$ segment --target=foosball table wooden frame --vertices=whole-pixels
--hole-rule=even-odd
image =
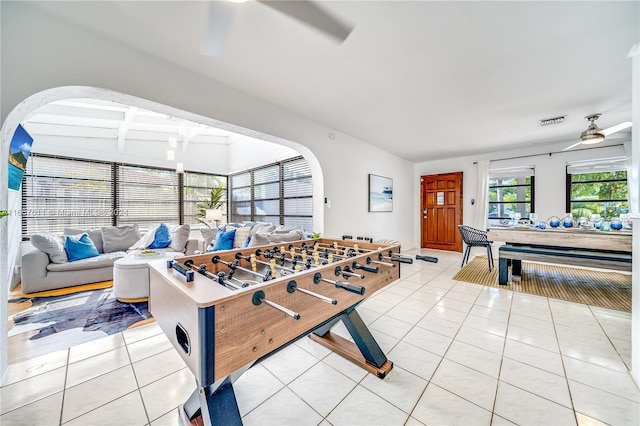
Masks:
[[[400,263],[413,263],[411,258],[401,255],[399,244],[383,244],[323,238],[267,246],[216,252],[182,257],[169,261],[150,262],[150,286],[149,309],[161,328],[196,378],[197,388],[180,409],[181,424],[228,425],[242,425],[232,383],[253,365],[306,335],[383,379],[394,365],[385,355],[356,311],[356,307],[368,297],[400,277]],[[343,321],[354,342],[331,333],[330,329],[339,321]]]

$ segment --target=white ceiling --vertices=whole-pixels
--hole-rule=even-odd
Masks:
[[[71,24],[81,26],[253,95],[416,162],[562,141],[573,143],[587,126],[584,115],[602,113],[598,125],[605,128],[631,119],[631,60],[626,57],[634,44],[640,41],[640,5],[639,1],[543,2],[322,1],[321,5],[356,28],[342,44],[307,26],[257,2],[230,5],[236,9],[222,52],[217,56],[204,55],[209,1],[53,2],[41,2],[37,6]],[[538,120],[567,114],[564,124],[541,127]]]

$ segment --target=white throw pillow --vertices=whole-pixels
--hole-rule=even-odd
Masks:
[[[154,240],[156,231],[161,224],[158,224],[153,226],[133,245],[128,250],[143,250],[147,248]]]
[[[252,227],[250,226],[246,226],[244,227],[236,228],[236,232],[235,234],[233,248],[241,248],[245,242],[247,238],[250,235]]]
[[[171,233],[171,242],[168,248],[176,252],[180,252],[184,253],[186,250],[186,246],[189,238],[190,232],[190,225],[186,224],[182,225],[177,225],[169,226]]]

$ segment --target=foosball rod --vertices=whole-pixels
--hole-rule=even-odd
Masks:
[[[349,250],[353,251],[346,256],[343,251],[329,247],[323,247],[318,250],[313,248],[314,251],[310,254],[319,253],[326,255],[330,254],[335,257],[338,257],[342,259],[353,257],[356,255],[352,248]],[[309,253],[305,246],[301,248],[296,248],[299,250],[303,250],[307,251],[308,256]],[[336,253],[329,253],[329,249],[335,252]],[[295,249],[296,247],[289,246]]]
[[[333,299],[317,293],[304,289],[297,287],[296,281],[292,280],[287,284],[287,293],[293,293],[294,291],[298,291],[302,293],[319,299],[325,302],[333,305],[337,305],[337,300]]]
[[[276,260],[282,260],[282,262],[286,261],[292,263],[294,267],[298,266],[299,260],[286,257],[285,254],[277,255],[271,250],[266,250],[262,253],[259,248],[256,252],[256,255],[259,251],[263,257],[267,259]],[[299,272],[299,271],[291,269],[291,272]],[[286,268],[285,266],[276,265],[282,268]],[[306,269],[310,269],[311,264],[310,266]]]
[[[348,265],[343,268],[339,267],[341,266],[336,266],[334,270],[334,274],[337,276],[343,275],[345,278],[350,277],[356,277],[361,279],[365,279],[365,275],[352,272]]]
[[[248,256],[244,256],[240,252],[236,253],[235,258],[239,260],[243,260],[247,261],[251,263],[255,261],[257,263],[259,263],[268,267],[271,267],[271,263],[267,262],[261,260],[256,257],[258,254]],[[278,269],[283,270],[287,272],[295,273],[296,271],[293,269],[278,265],[274,263],[273,266]],[[259,248],[257,251],[260,252]]]
[[[271,273],[270,269],[263,275],[257,272],[255,272],[250,269],[239,266],[236,262],[228,262],[221,259],[216,255],[211,259],[212,263],[216,264],[217,263],[221,263],[229,267],[232,271],[236,269],[240,270],[261,278],[265,281],[268,281]]]
[[[397,255],[397,253],[392,253],[394,252],[389,251],[389,256],[384,256],[383,253],[379,253],[378,256],[378,260],[387,259],[392,261],[404,263],[411,264],[413,263],[413,259],[408,257],[400,256],[402,257],[393,257],[393,255]]]
[[[303,249],[297,248],[292,245],[289,246],[289,251],[284,250],[284,247],[278,249],[276,246],[274,249],[275,252],[284,254],[288,253],[293,257],[289,258],[284,257],[285,260],[292,262],[295,260],[296,262],[301,261],[306,265],[308,270],[311,267],[319,267],[326,263],[320,264],[320,258],[321,252],[314,252],[310,253]],[[296,249],[300,250],[300,255],[295,252]],[[313,258],[313,263],[312,263],[310,258]],[[325,257],[323,260],[327,260]]]
[[[372,264],[372,263],[390,267],[396,267],[396,265],[395,263],[391,263],[379,261],[372,260],[370,257],[367,257],[366,260],[366,264]]]
[[[226,287],[229,286],[237,290],[248,287],[249,284],[235,278],[222,275],[215,274],[208,271],[205,264],[200,265],[200,267],[196,267],[192,259],[188,259],[184,264],[185,267],[190,268],[195,271],[209,278]],[[238,285],[231,282],[232,280],[240,283],[242,285]],[[222,271],[221,274],[225,274]]]
[[[354,260],[352,264],[352,268],[355,270],[356,269],[360,269],[366,271],[366,272],[377,273],[379,272],[379,268],[377,267],[374,268],[365,266],[360,264],[356,261]]]
[[[370,252],[374,252],[383,248],[373,249],[368,249],[360,247],[356,244],[352,247],[338,245],[336,241],[332,244],[322,243],[317,243],[317,245],[327,245],[335,250],[344,249],[353,249],[356,253]],[[413,263],[413,259],[403,254],[389,250],[388,252],[388,256],[383,256],[386,258],[394,261],[398,261],[404,263]]]
[[[332,257],[331,261],[333,261],[333,257],[342,259],[346,259],[347,257],[340,255],[332,253],[325,252],[314,252],[310,254],[306,251],[306,256],[310,256],[315,258],[315,254],[317,253],[320,259],[321,255],[323,260],[327,260],[327,263],[317,264],[313,263],[308,259],[305,261],[301,259],[307,267],[308,270],[311,267],[319,267],[328,263],[331,263],[328,256]],[[267,252],[274,253],[283,253],[280,258],[293,263],[295,260],[296,264],[300,260],[284,257],[284,254],[289,253],[292,250],[307,250],[294,247],[295,246],[290,245],[290,250],[288,253],[286,250],[284,251],[274,246],[274,250],[267,250]],[[301,256],[303,252],[302,251],[300,255],[296,254],[296,256]]]
[[[340,288],[345,290],[351,292],[361,295],[365,293],[365,286],[356,285],[344,282],[323,278],[320,272],[315,272],[313,279],[315,284],[317,284],[320,282],[325,282],[331,284],[333,284],[336,288]]]
[[[300,314],[282,306],[265,298],[266,297],[264,291],[258,289],[253,295],[252,299],[252,303],[257,306],[261,305],[263,302],[268,305],[282,312],[286,315],[291,317],[295,320],[300,320]]]

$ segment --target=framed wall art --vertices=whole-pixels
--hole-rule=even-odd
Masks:
[[[373,174],[369,174],[369,212],[393,212],[393,180],[390,178],[380,176]]]

